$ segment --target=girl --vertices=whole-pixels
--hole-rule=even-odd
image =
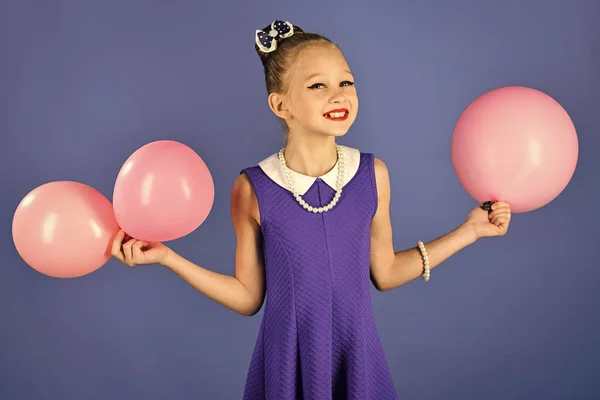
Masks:
[[[121,231],[114,240],[113,255],[129,266],[158,263],[170,269],[205,295],[242,315],[251,316],[259,312],[266,295],[266,305],[247,376],[244,400],[272,399],[396,399],[397,395],[379,339],[371,307],[370,282],[380,291],[388,291],[421,276],[427,281],[433,268],[461,249],[475,242],[479,237],[505,235],[512,217],[507,203],[495,202],[490,213],[480,207],[473,209],[462,224],[451,232],[425,245],[421,241],[412,249],[394,252],[389,210],[390,188],[387,166],[372,154],[336,144],[336,138],[344,135],[355,120],[358,110],[358,100],[352,73],[337,45],[321,35],[308,33],[286,21],[277,20],[264,29],[255,32],[255,48],[263,64],[270,108],[283,122],[287,135],[287,146],[256,165],[242,170],[232,189],[231,213],[237,240],[235,277],[216,273],[192,263],[160,243],[147,243],[130,238],[122,245],[125,234]]]

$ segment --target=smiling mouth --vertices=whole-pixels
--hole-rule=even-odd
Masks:
[[[342,121],[348,118],[349,112],[347,109],[340,109],[338,110],[333,110],[327,113],[323,114],[324,117],[330,120],[337,121]]]

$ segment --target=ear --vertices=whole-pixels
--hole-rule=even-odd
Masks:
[[[283,94],[277,93],[271,93],[268,98],[269,106],[275,115],[280,118],[286,120],[291,117],[291,113],[289,109],[287,100]]]

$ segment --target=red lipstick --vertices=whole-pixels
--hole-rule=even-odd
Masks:
[[[326,118],[333,121],[343,121],[347,119],[349,114],[349,113],[348,109],[344,108],[340,109],[335,109],[323,114],[325,118]],[[340,117],[335,118],[330,115],[334,113],[342,113],[344,114]]]

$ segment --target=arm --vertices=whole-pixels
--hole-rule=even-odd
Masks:
[[[253,216],[257,203],[253,189],[246,175],[242,174],[234,181],[231,200],[231,216],[237,239],[235,270],[235,277],[217,273],[201,267],[189,261],[170,250],[165,260],[162,264],[174,272],[200,292],[224,306],[242,315],[250,316],[256,314],[262,306],[264,299],[264,269],[262,253],[262,236],[259,225]]]
[[[424,269],[422,257],[417,247],[397,252],[394,252],[389,208],[390,204],[390,182],[387,168],[383,161],[375,158],[375,170],[378,198],[378,208],[371,224],[371,274],[373,283],[378,290],[385,291],[398,287],[422,275]],[[475,242],[477,238],[473,229],[465,222],[454,230],[430,242],[425,244],[428,253],[430,269],[434,268],[460,250]]]

